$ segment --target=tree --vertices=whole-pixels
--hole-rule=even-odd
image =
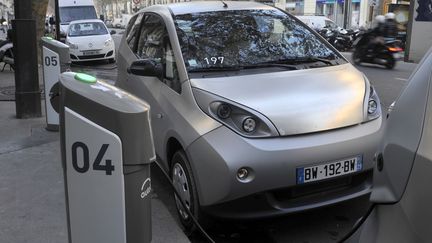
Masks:
[[[34,20],[35,18],[36,24],[36,32],[37,36],[36,36],[38,43],[45,32],[45,21],[48,4],[49,0],[39,0],[35,1],[32,1],[32,16]],[[38,48],[38,54],[40,57],[40,48]]]

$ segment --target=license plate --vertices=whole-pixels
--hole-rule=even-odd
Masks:
[[[99,53],[98,51],[85,51],[84,50],[83,55],[95,55]]]
[[[302,184],[310,182],[322,180],[326,179],[340,176],[353,173],[363,170],[363,165],[362,156],[357,156],[355,157],[346,159],[313,166],[298,168],[296,172],[297,174],[297,184]]]
[[[403,53],[399,52],[395,53],[393,53],[393,57],[396,59],[402,59],[403,57]]]

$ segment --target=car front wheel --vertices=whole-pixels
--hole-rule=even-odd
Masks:
[[[187,212],[183,206],[180,201],[181,200],[185,203],[187,207],[194,216],[201,224],[205,222],[205,218],[200,209],[199,204],[198,198],[197,189],[192,172],[189,162],[185,153],[180,150],[175,153],[172,158],[171,169],[171,178],[175,188],[179,194],[179,198],[175,193],[175,199],[177,211],[181,222],[185,230],[186,234],[190,235],[195,232],[197,228],[190,216]]]

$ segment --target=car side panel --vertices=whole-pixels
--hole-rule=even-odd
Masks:
[[[397,99],[395,108],[390,114],[386,127],[383,140],[383,150],[384,166],[382,171],[374,174],[374,189],[371,195],[371,201],[379,203],[394,203],[400,200],[407,184],[410,172],[412,168],[415,154],[418,148],[421,136],[429,90],[431,72],[430,68],[432,65],[432,48],[426,58],[422,61],[412,75],[409,83],[406,89],[402,92],[401,97]]]
[[[162,148],[162,143],[163,139],[159,136],[157,132],[161,129],[159,124],[155,121],[161,112],[157,99],[160,93],[160,90],[162,83],[158,78],[154,77],[136,76],[138,75],[128,74],[127,69],[133,63],[131,62],[138,60],[138,58],[126,42],[126,38],[124,34],[119,48],[118,57],[118,77],[117,81],[115,85],[125,90],[147,102],[150,106],[150,117],[152,124],[152,129],[154,136],[154,142],[156,153],[160,152]]]

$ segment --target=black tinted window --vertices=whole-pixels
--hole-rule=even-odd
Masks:
[[[264,9],[262,10],[241,10],[206,12],[180,15],[175,16],[177,31],[182,51],[188,70],[219,67],[246,66],[266,62],[290,59],[301,59],[313,57],[328,58],[335,58],[336,54],[323,43],[311,32],[285,13],[276,9]]]

